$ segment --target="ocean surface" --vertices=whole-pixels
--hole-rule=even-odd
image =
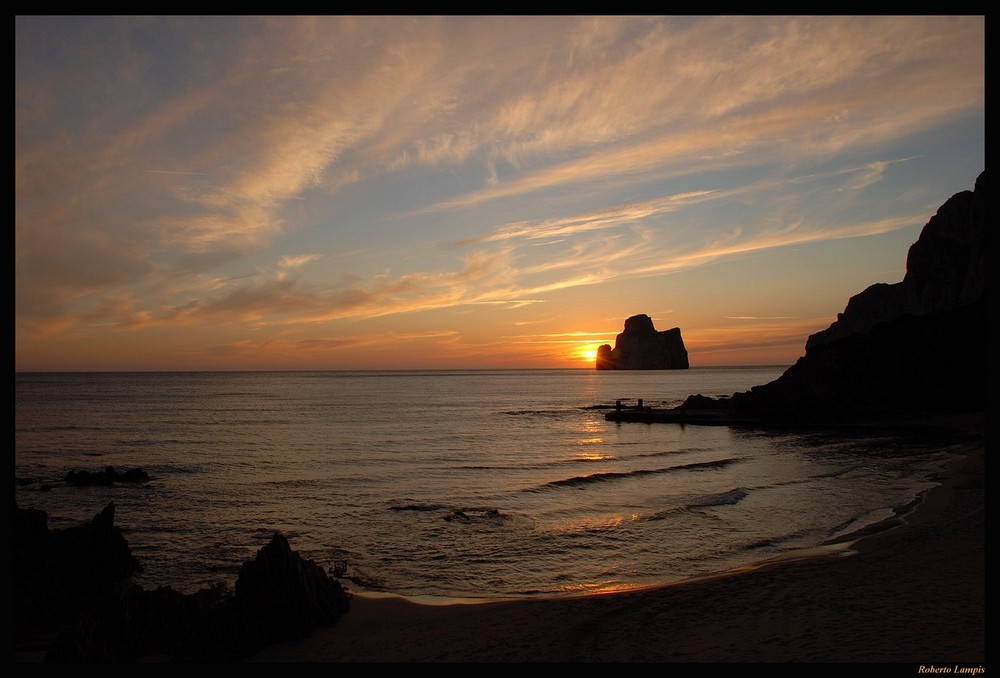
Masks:
[[[934,484],[933,476],[952,455],[944,442],[900,436],[771,432],[716,426],[607,422],[604,415],[620,399],[624,405],[674,406],[691,394],[730,395],[776,379],[785,367],[710,368],[680,371],[510,370],[127,373],[19,373],[15,375],[15,498],[19,507],[47,510],[51,529],[90,521],[109,501],[116,503],[116,521],[145,570],[134,581],[150,589],[164,584],[189,593],[220,581],[233,585],[240,567],[278,531],[287,536],[293,549],[338,576],[351,592],[396,594],[430,599],[552,596],[632,589],[673,582],[800,552],[884,518]],[[77,487],[62,482],[70,470],[99,471],[110,465],[119,471],[142,467],[150,482]]]

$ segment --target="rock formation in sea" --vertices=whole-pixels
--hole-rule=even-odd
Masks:
[[[976,180],[974,190],[957,193],[944,203],[924,227],[918,239],[909,249],[904,280],[894,284],[875,284],[850,299],[844,311],[830,327],[809,337],[804,356],[775,381],[733,396],[730,410],[733,416],[799,423],[824,423],[921,419],[938,414],[984,412],[986,395],[985,226],[985,171]]]
[[[101,471],[92,472],[85,470],[80,471],[72,470],[67,473],[64,479],[68,485],[77,486],[104,485],[112,485],[116,483],[138,483],[150,481],[149,474],[140,468],[128,469],[122,473],[109,464]]]
[[[623,332],[617,335],[614,348],[606,344],[598,349],[596,364],[597,370],[634,370],[689,369],[688,356],[679,327],[663,331],[656,330],[650,317],[644,313],[628,318],[625,322]]]

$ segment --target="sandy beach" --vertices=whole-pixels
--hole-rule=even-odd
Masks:
[[[251,657],[250,662],[577,662],[892,663],[912,665],[912,673],[925,673],[931,667],[985,669],[984,439],[964,445],[933,488],[876,532],[855,538],[847,548],[831,549],[827,555],[764,564],[759,567],[656,589],[587,597],[446,605],[420,605],[404,599],[354,596],[351,609],[333,628],[319,630],[307,639],[272,646]]]

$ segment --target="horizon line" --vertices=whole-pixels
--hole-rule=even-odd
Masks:
[[[499,371],[591,371],[605,373],[640,372],[681,372],[699,369],[789,368],[792,364],[774,363],[753,364],[709,365],[693,366],[677,369],[635,369],[597,370],[596,366],[584,367],[459,367],[367,368],[338,368],[254,369],[145,369],[123,370],[15,370],[15,375],[22,374],[118,374],[219,373],[295,373],[318,372],[423,372],[434,371],[438,372]]]

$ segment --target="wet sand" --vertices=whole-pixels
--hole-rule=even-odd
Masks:
[[[898,663],[916,675],[924,668],[985,668],[984,439],[966,446],[941,475],[940,482],[876,533],[859,537],[838,554],[768,563],[759,567],[655,589],[568,599],[547,599],[452,605],[423,605],[399,598],[353,597],[351,610],[333,628],[320,630],[307,639],[272,646],[251,657],[250,662],[573,662]]]

